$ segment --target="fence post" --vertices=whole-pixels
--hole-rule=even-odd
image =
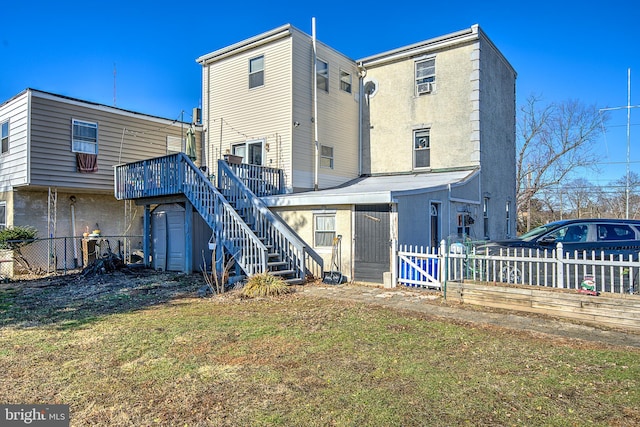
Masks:
[[[563,261],[564,255],[563,249],[563,245],[560,241],[556,246],[556,266],[557,280],[556,287],[560,288],[564,288],[564,265]]]
[[[447,297],[447,290],[448,260],[446,259],[447,255],[447,249],[445,240],[443,239],[440,243],[438,254],[438,273],[441,279],[444,301]]]

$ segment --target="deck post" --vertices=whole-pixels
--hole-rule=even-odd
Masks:
[[[150,209],[150,205],[144,205],[143,228],[143,246],[144,266],[149,268],[150,252],[151,218]]]

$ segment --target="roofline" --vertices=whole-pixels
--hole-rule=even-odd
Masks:
[[[40,98],[53,100],[69,104],[92,108],[103,111],[127,116],[131,117],[142,118],[153,121],[164,123],[170,122],[171,125],[176,124],[185,124],[190,125],[190,122],[182,122],[178,119],[171,119],[128,110],[95,102],[53,93],[31,88],[27,88],[1,105],[1,106],[27,93]]]
[[[504,63],[512,70],[514,74],[517,74],[514,68],[495,45],[477,23],[469,28],[440,36],[413,44],[377,54],[357,60],[357,62],[362,64],[366,67],[373,67],[417,56],[422,55],[453,46],[483,39],[490,45],[501,58]]]
[[[209,63],[217,61],[224,58],[271,42],[283,38],[290,36],[295,29],[291,24],[286,24],[284,25],[263,33],[228,46],[197,58],[196,62],[204,66]]]

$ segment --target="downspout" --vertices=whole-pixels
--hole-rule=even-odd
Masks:
[[[73,246],[74,264],[74,268],[78,268],[78,258],[77,245],[75,241],[75,231],[76,227],[75,214],[75,207],[76,197],[72,195],[70,198],[71,220],[71,226],[72,228],[71,233]]]
[[[317,50],[316,29],[315,16],[312,19],[312,40],[313,62],[312,78],[313,108],[314,136],[314,191],[319,190],[319,177],[318,179],[319,172],[318,168],[319,158],[318,128],[318,111],[317,88]]]
[[[365,98],[363,93],[364,87],[364,79],[366,76],[367,72],[361,61],[357,66],[359,71],[359,112],[358,135],[358,176],[362,176],[363,170],[363,152],[362,154],[363,146],[363,102]]]

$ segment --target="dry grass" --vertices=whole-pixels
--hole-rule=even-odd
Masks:
[[[265,272],[263,273],[254,275],[248,279],[242,290],[242,295],[250,298],[257,297],[277,296],[286,294],[291,292],[291,289],[283,279]]]
[[[243,299],[235,292],[205,299],[189,298],[186,290],[195,291],[198,287],[185,281],[138,283],[77,306],[70,303],[55,310],[45,302],[56,299],[66,285],[0,291],[0,316],[13,316],[0,330],[0,401],[8,403],[70,403],[72,426],[98,425],[329,426],[437,426],[470,425],[508,426],[639,425],[640,417],[640,350],[553,340],[505,330],[449,323],[383,308],[305,297],[298,293],[267,299]],[[170,288],[181,298],[167,298]],[[116,310],[118,300],[128,308]]]

